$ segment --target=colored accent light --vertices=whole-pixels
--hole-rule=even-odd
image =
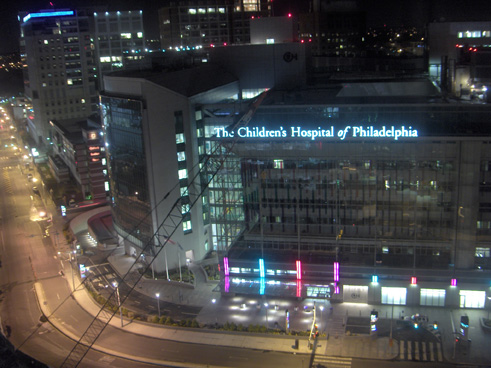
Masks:
[[[52,17],[59,16],[69,16],[74,15],[74,11],[54,11],[56,12],[51,12],[31,13],[27,14],[23,19],[24,23],[28,21],[29,19],[34,18]]]
[[[302,282],[301,280],[297,280],[296,291],[296,297],[299,298],[302,296]]]
[[[334,262],[334,281],[337,282],[339,281],[339,262]]]
[[[340,289],[338,285],[335,283],[334,286],[334,294],[338,294],[340,293]]]
[[[223,259],[224,265],[224,272],[225,276],[229,276],[230,273],[229,268],[229,264],[228,257],[224,257]]]
[[[265,270],[264,263],[264,259],[259,259],[259,263],[260,277],[263,278],[265,277]]]
[[[302,278],[302,274],[301,276],[302,271],[301,262],[302,261],[298,260],[297,259],[296,264],[297,280],[301,280]]]
[[[453,278],[455,279],[451,279],[451,286],[452,286],[456,287],[457,285],[457,279]]]
[[[377,284],[378,282],[378,276],[376,275],[372,275],[372,283],[373,283]]]
[[[265,288],[266,282],[265,284],[265,279],[262,277],[260,280],[260,289],[259,293],[260,295],[264,295],[265,293]]]
[[[415,277],[411,277],[411,285],[416,285],[417,283],[417,278]]]
[[[230,282],[229,278],[230,277],[226,276],[224,282],[224,288],[226,293],[228,293],[229,292]]]

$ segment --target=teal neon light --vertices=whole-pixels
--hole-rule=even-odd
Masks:
[[[69,16],[74,15],[74,11],[55,11],[53,12],[30,13],[28,14],[22,19],[24,23],[28,21],[29,19],[34,18],[50,17],[61,16]]]

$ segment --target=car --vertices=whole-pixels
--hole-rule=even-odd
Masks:
[[[30,173],[28,173],[27,176],[28,180],[31,181],[33,180],[33,175]]]
[[[34,186],[33,188],[32,186],[32,190],[34,194],[39,195],[40,195],[40,193],[38,187]]]

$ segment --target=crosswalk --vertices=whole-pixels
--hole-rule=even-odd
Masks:
[[[332,357],[328,356],[316,355],[313,361],[312,368],[351,368],[352,358],[338,357]]]
[[[442,348],[440,342],[417,341],[410,341],[401,340],[399,344],[399,360],[441,362],[443,361]]]

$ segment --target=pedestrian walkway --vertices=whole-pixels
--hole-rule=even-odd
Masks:
[[[416,341],[409,341],[403,340],[399,342],[399,354],[398,359],[401,360],[429,362],[443,362],[442,346],[440,342]]]

